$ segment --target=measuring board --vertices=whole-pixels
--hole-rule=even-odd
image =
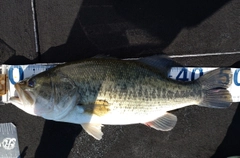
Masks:
[[[0,158],[20,158],[19,146],[17,134],[17,130],[15,125],[11,123],[0,123]]]
[[[14,84],[19,81],[25,78],[30,77],[39,73],[45,71],[63,63],[44,63],[46,64],[42,64],[20,65],[2,65],[1,69],[3,75],[6,75],[6,84],[8,88],[8,89],[7,93],[0,98],[3,104],[8,102],[9,98],[17,95],[15,91]],[[169,73],[169,78],[176,80],[185,81],[192,81],[198,78],[206,73],[215,69],[217,69],[217,67],[173,67]],[[240,93],[239,95],[240,87],[240,68],[231,68],[232,76],[232,83],[230,87],[227,89],[231,92],[233,102],[240,102]]]

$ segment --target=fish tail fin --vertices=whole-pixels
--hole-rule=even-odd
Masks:
[[[224,89],[212,89],[210,90],[206,90],[203,97],[203,100],[201,101],[199,106],[214,108],[225,108],[229,107],[232,103],[232,97],[228,90]]]
[[[201,84],[203,91],[203,98],[199,106],[214,108],[226,108],[230,106],[232,102],[232,97],[230,93],[227,89],[231,84],[232,82],[232,76],[231,69],[229,68],[221,68],[214,70],[204,75],[203,77],[199,78],[198,82]]]

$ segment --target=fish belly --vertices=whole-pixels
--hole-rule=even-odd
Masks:
[[[109,125],[122,125],[133,124],[144,123],[155,120],[156,119],[164,115],[167,111],[171,111],[172,110],[177,109],[191,105],[195,103],[195,101],[191,101],[183,103],[179,103],[179,102],[175,103],[171,102],[173,103],[170,105],[147,105],[146,103],[142,102],[142,103],[135,101],[135,103],[128,104],[118,103],[112,103],[109,107],[109,111],[106,113],[102,115],[97,116],[92,115],[92,117],[90,121],[90,123],[99,123]]]

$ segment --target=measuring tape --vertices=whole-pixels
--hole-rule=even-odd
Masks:
[[[9,98],[17,95],[15,91],[14,84],[21,80],[25,78],[30,77],[39,73],[45,71],[58,65],[64,63],[46,63],[44,64],[20,65],[2,65],[2,75],[6,76],[4,81],[2,78],[5,78],[0,76],[0,84],[4,83],[2,86],[0,85],[0,93],[5,91],[1,89],[4,85],[5,84],[8,89],[7,88],[6,94],[2,95],[2,97],[0,101],[3,103],[8,103]],[[198,78],[206,73],[215,69],[217,69],[217,67],[173,67],[170,72],[169,75],[170,78],[175,80],[186,81],[192,81]],[[232,76],[232,85],[227,89],[231,92],[233,102],[240,102],[240,93],[239,95],[240,89],[240,69],[238,68],[231,68]]]
[[[0,126],[0,158],[19,158],[20,156],[17,134],[16,126],[11,123],[1,123]]]

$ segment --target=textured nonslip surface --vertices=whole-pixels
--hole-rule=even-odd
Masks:
[[[157,0],[148,1],[142,0],[81,0],[67,1],[57,0],[49,1],[45,0],[35,1],[38,35],[40,52],[36,53],[32,14],[31,1],[18,2],[12,1],[0,1],[0,63],[17,64],[43,62],[52,62],[71,61],[94,56],[98,54],[104,54],[119,58],[148,56],[155,54],[180,55],[197,55],[197,57],[173,58],[178,62],[185,66],[225,66],[240,67],[240,54],[236,54],[240,51],[240,12],[238,0],[219,0],[207,1],[169,0],[171,1]],[[240,110],[237,102],[229,108],[224,110],[203,108],[195,106],[187,107],[173,112],[178,118],[177,126],[171,131],[167,132],[157,131],[143,125],[113,126],[104,126],[103,131],[104,135],[102,141],[97,141],[83,131],[80,125],[76,125],[51,121],[29,115],[9,104],[0,106],[0,122],[13,122],[18,129],[19,145],[23,157],[67,157],[71,158],[80,157],[161,157],[165,158],[186,157],[197,157],[201,158],[212,157],[220,158],[235,155],[240,155]],[[197,54],[220,53],[237,52],[231,55],[201,56]]]

